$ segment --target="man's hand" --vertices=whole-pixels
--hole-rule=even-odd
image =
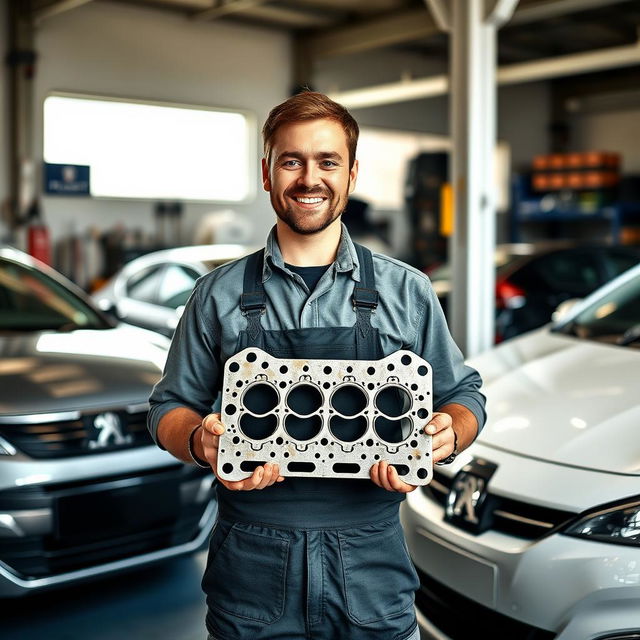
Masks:
[[[452,426],[453,420],[450,414],[443,413],[434,413],[432,419],[424,428],[425,433],[432,436],[432,460],[433,464],[448,457],[453,452],[455,444],[455,434]],[[418,488],[401,480],[394,466],[382,460],[372,466],[370,472],[370,477],[374,484],[388,491],[407,493]]]
[[[437,412],[432,415],[432,420],[425,426],[425,433],[432,435],[432,460],[434,464],[446,458],[453,453],[455,445],[456,435],[453,428],[453,418],[449,413]]]
[[[201,442],[203,453],[202,457],[209,462],[219,482],[229,490],[238,491],[261,490],[285,479],[279,475],[279,465],[268,463],[255,469],[251,476],[243,480],[237,481],[230,481],[220,478],[217,472],[218,451],[220,435],[224,433],[225,428],[221,421],[219,413],[213,413],[206,416],[202,421]]]

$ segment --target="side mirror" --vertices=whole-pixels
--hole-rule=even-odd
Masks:
[[[553,324],[557,323],[563,320],[568,316],[570,312],[576,305],[583,300],[580,298],[572,298],[564,301],[557,306],[551,317]]]
[[[118,322],[122,319],[118,311],[117,303],[111,300],[106,298],[101,299],[97,300],[97,305],[100,310],[107,315]]]

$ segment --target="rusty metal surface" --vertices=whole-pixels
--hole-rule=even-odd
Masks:
[[[247,348],[228,360],[225,366],[222,402],[222,421],[227,429],[220,439],[218,473],[223,479],[238,480],[249,477],[255,467],[270,462],[279,463],[282,476],[346,478],[368,478],[371,466],[380,459],[395,465],[404,482],[416,485],[428,484],[432,477],[431,438],[422,431],[432,414],[432,373],[430,364],[409,351],[399,351],[379,361],[278,359],[257,348]]]

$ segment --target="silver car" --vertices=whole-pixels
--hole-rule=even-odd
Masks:
[[[640,637],[640,338],[640,264],[577,304],[560,323],[520,336],[470,361],[483,374],[489,420],[478,440],[449,467],[439,467],[431,484],[410,494],[401,510],[409,550],[422,582],[416,599],[420,619],[428,637],[456,639],[485,636],[498,639],[563,640],[634,640]]]
[[[78,288],[47,267],[12,248],[0,248],[0,597],[18,596],[148,564],[199,549],[207,538],[215,517],[216,506],[212,498],[212,475],[196,467],[184,466],[152,443],[146,427],[149,391],[161,374],[169,341],[156,333],[109,321]]]
[[[171,337],[174,332],[196,280],[218,266],[246,255],[255,249],[243,245],[229,244],[216,244],[181,247],[157,251],[139,257],[128,263],[101,288],[93,294],[93,298],[101,309],[131,324],[153,330]]]

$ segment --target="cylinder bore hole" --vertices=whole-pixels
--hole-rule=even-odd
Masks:
[[[322,421],[320,417],[315,415],[304,417],[300,417],[290,414],[285,417],[284,427],[289,436],[293,439],[300,441],[306,441],[315,438],[319,433],[322,427]]]
[[[396,385],[390,385],[384,387],[376,394],[375,401],[376,408],[385,415],[391,418],[396,418],[405,414],[410,410],[412,402],[409,393],[403,387]]]
[[[276,415],[269,415],[262,417],[256,417],[246,413],[240,418],[239,427],[242,433],[248,438],[256,440],[262,440],[271,437],[276,430],[278,422]]]
[[[406,417],[394,420],[383,416],[380,416],[375,419],[374,425],[374,429],[380,439],[386,442],[393,443],[401,442],[409,437],[412,433],[413,425],[410,419]]]
[[[336,439],[346,442],[352,442],[358,440],[366,433],[367,427],[367,421],[365,417],[361,416],[354,418],[346,418],[335,415],[330,418],[329,427],[332,434]]]
[[[323,398],[320,390],[314,385],[307,383],[302,383],[293,387],[289,392],[286,399],[287,406],[294,412],[302,416],[308,416],[318,411],[321,407]]]
[[[343,384],[336,388],[332,394],[330,400],[330,404],[336,411],[344,416],[351,417],[359,414],[367,407],[367,395],[360,387],[354,384]]]
[[[274,410],[278,404],[279,398],[278,392],[270,383],[260,382],[249,386],[245,391],[242,398],[242,403],[247,410],[256,415],[264,415]]]

